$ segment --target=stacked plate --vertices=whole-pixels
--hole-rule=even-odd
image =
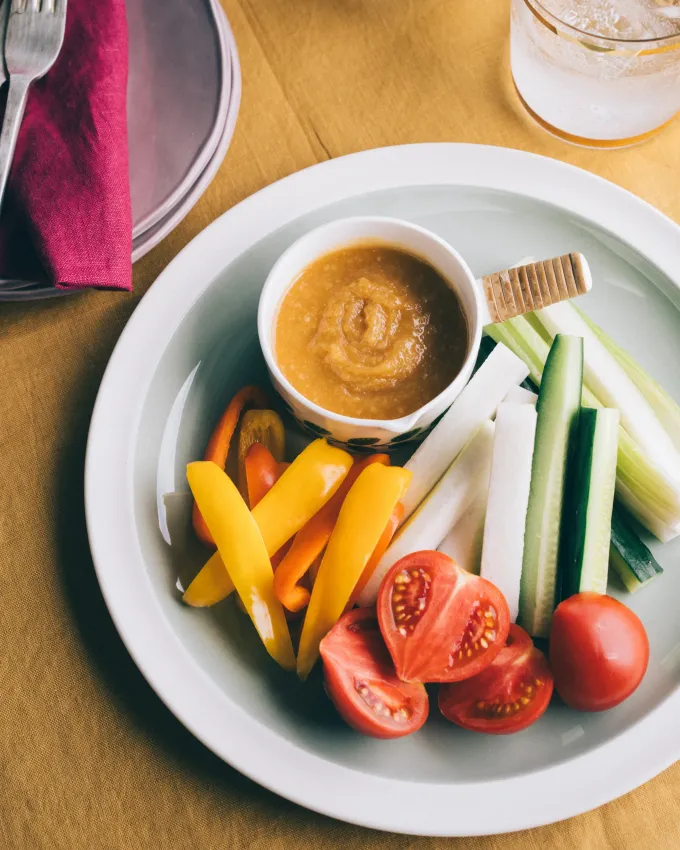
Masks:
[[[218,0],[126,0],[129,36],[128,122],[133,235],[132,261],[136,261],[162,240],[185,216],[204,191],[223,161],[232,136],[240,103],[241,85],[240,67],[234,39]],[[44,283],[0,281],[0,301],[27,300],[68,294]]]

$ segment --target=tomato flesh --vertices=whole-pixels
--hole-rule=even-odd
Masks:
[[[511,624],[506,645],[488,667],[474,677],[459,682],[442,685],[439,691],[439,707],[443,715],[452,722],[468,730],[490,734],[508,734],[524,730],[536,721],[547,709],[553,692],[553,677],[545,656],[535,648],[529,635],[517,625]]]
[[[489,581],[463,571],[449,556],[433,551],[422,551],[407,556],[396,563],[385,576],[378,595],[378,617],[381,630],[399,677],[406,682],[454,682],[475,675],[488,665],[504,646],[510,623],[508,606],[501,592]]]
[[[418,730],[427,719],[429,708],[428,694],[422,685],[404,683],[397,676],[381,635],[374,609],[362,608],[346,612],[323,640],[320,647],[327,693],[342,717],[353,728],[365,735],[385,739],[402,737]]]
[[[588,592],[582,592],[560,603],[554,614],[550,640],[550,658],[555,678],[555,687],[566,704],[575,709],[585,711],[599,711],[611,708],[621,703],[635,691],[645,674],[649,658],[649,644],[645,629],[639,618],[627,607],[610,596]]]

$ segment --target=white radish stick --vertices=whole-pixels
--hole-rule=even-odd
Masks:
[[[473,574],[479,574],[481,563],[483,538],[488,494],[488,487],[484,487],[482,492],[476,498],[439,546],[439,551],[447,555],[455,561],[460,567]]]
[[[535,406],[524,404],[503,403],[499,406],[496,417],[496,428],[492,462],[482,551],[481,576],[496,585],[504,595],[510,610],[511,621],[515,622],[518,615],[526,519],[530,488],[537,415]]]
[[[366,606],[375,604],[380,585],[385,575],[396,561],[408,554],[424,550],[436,550],[453,526],[457,523],[484,486],[488,486],[488,482],[493,446],[494,423],[487,419],[414,514],[403,526],[379,563],[359,598],[359,605]]]
[[[521,404],[527,404],[535,406],[539,395],[521,386],[514,386],[509,390],[504,399],[504,403]]]
[[[405,466],[414,474],[404,500],[404,522],[408,519],[444,474],[452,462],[481,426],[492,417],[510,388],[524,380],[530,371],[523,361],[502,344],[498,344],[459,395],[442,419],[416,451]]]

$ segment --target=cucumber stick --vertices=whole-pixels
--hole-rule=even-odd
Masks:
[[[626,516],[619,506],[615,504],[612,517],[611,528],[610,564],[629,592],[635,592],[643,587],[663,572],[662,568],[657,562],[648,547],[642,542]]]
[[[561,595],[566,598],[582,591],[606,593],[609,562],[612,516],[615,489],[619,423],[619,410],[606,408],[596,409],[583,408],[580,413],[576,445],[568,467],[569,479],[563,517],[563,543],[560,568],[562,586]]]
[[[667,542],[680,534],[680,482],[674,480],[665,467],[655,464],[630,436],[624,428],[619,428],[619,450],[617,472],[617,497],[630,513],[648,530],[663,542]],[[496,340],[502,342],[522,358],[529,368],[532,381],[539,386],[550,345],[528,320],[527,316],[519,316],[500,324],[488,326],[485,331]],[[604,406],[587,385],[587,377],[583,387],[582,406],[597,408]]]
[[[537,408],[538,413],[524,545],[520,594],[519,621],[532,636],[548,637],[556,600],[561,519],[564,495],[568,455],[575,436],[581,399],[583,370],[583,341],[581,337],[557,334],[547,358],[542,376]]]

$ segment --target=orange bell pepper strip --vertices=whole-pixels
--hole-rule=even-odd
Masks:
[[[388,466],[391,460],[387,454],[375,454],[355,462],[335,494],[307,524],[297,533],[288,552],[281,562],[276,572],[274,582],[275,593],[286,609],[292,612],[298,612],[308,604],[311,592],[297,583],[307,572],[315,560],[323,551],[332,533],[345,498],[362,471],[372,463],[381,463]]]
[[[284,610],[273,591],[273,571],[265,542],[254,518],[233,482],[221,468],[212,462],[200,461],[188,464],[187,475],[190,487],[204,519],[214,538],[223,561],[229,564],[229,575],[267,651],[285,669],[294,669],[295,656]]]
[[[268,449],[276,462],[282,462],[285,454],[285,434],[283,422],[279,414],[272,410],[264,410],[254,409],[246,412],[242,417],[239,431],[238,468],[238,486],[244,498],[248,495],[246,469],[245,464],[247,453],[253,445],[260,444]]]
[[[230,445],[233,436],[244,408],[250,407],[266,408],[269,403],[266,394],[256,386],[250,385],[243,388],[233,397],[216,426],[211,436],[204,454],[204,460],[216,463],[221,469],[225,468]],[[195,532],[201,541],[214,548],[215,543],[205,522],[196,504],[194,504],[192,519]]]
[[[318,439],[309,444],[295,459],[268,493],[253,509],[253,516],[261,531],[270,554],[275,553],[309,521],[337,491],[352,466],[352,457],[344,450],[330,446],[324,439]]]
[[[374,571],[377,565],[386,551],[404,516],[404,507],[402,503],[398,503],[395,508],[368,562],[352,594],[348,608],[354,607],[360,595]]]
[[[278,462],[270,450],[261,443],[255,443],[248,448],[244,458],[244,467],[248,499],[251,510],[266,494],[274,484],[280,475]]]
[[[273,557],[336,492],[352,465],[352,458],[347,452],[330,446],[325,440],[318,439],[309,444],[283,473],[271,489],[252,510],[252,515],[262,534],[269,556]],[[194,605],[193,599],[202,600],[199,604],[206,605],[205,598],[216,598],[209,593],[212,586],[224,590],[227,586],[219,571],[228,572],[218,551],[208,560],[185,593],[184,601]],[[196,593],[189,593],[196,585]]]
[[[245,467],[246,487],[248,494],[248,500],[251,510],[257,505],[290,465],[289,463],[276,461],[274,456],[269,449],[260,443],[254,443],[247,451],[245,459]],[[271,558],[273,567],[276,568],[286,554],[287,546],[285,545]]]
[[[307,577],[310,587],[314,586],[323,555],[323,551],[314,561],[310,566],[309,571],[308,569]]]
[[[403,497],[412,476],[411,472],[402,468],[371,464],[361,473],[345,499],[327,547],[312,591],[303,626],[298,654],[297,671],[300,678],[305,679],[318,658],[320,642],[340,618],[349,602],[353,591],[380,539],[397,504]]]

